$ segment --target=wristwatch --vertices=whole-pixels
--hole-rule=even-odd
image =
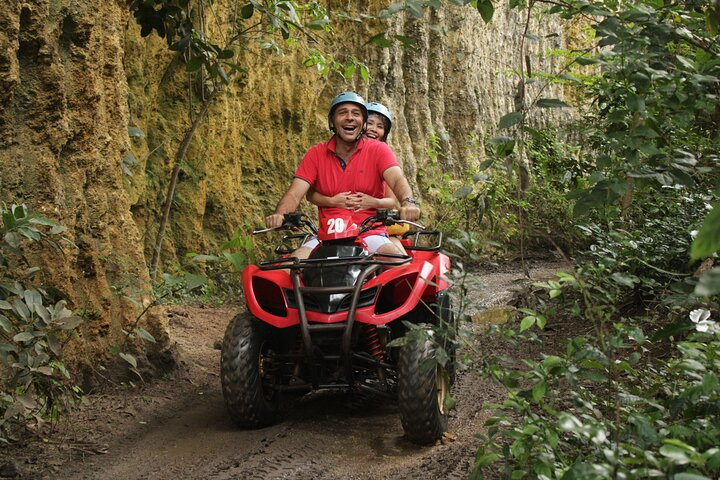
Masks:
[[[403,205],[406,203],[410,203],[416,205],[417,205],[417,202],[415,198],[411,196],[409,196],[402,199],[401,205]]]

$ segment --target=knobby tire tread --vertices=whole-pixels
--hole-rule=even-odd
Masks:
[[[258,324],[248,313],[238,315],[229,323],[223,341],[221,359],[221,379],[223,395],[227,409],[233,421],[239,426],[245,428],[261,428],[272,424],[276,421],[277,407],[274,403],[268,401],[264,395],[258,360],[263,341],[263,335]]]
[[[401,348],[398,366],[398,398],[401,421],[406,435],[411,442],[426,445],[432,444],[441,437],[447,428],[447,416],[441,413],[438,403],[436,388],[436,368],[423,372],[420,368],[423,362],[433,354],[433,347],[430,341],[410,342]]]

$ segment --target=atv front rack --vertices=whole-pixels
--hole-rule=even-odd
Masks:
[[[440,251],[442,244],[443,236],[442,232],[435,230],[409,230],[403,234],[403,239],[412,238],[412,245],[404,245],[405,249],[410,251],[414,250],[419,251]],[[435,241],[432,245],[422,246],[419,244],[422,243],[420,239],[425,236],[428,237],[435,237]]]
[[[334,258],[310,259],[301,259],[290,257],[261,262],[259,266],[261,270],[272,270],[289,269],[300,322],[300,329],[307,364],[310,369],[310,378],[314,389],[321,388],[314,355],[312,332],[342,331],[341,354],[339,359],[343,362],[348,387],[371,388],[361,383],[355,384],[353,377],[353,359],[374,366],[391,367],[375,359],[354,354],[351,347],[354,322],[362,288],[368,278],[384,266],[396,266],[403,265],[411,261],[411,256],[395,254],[374,254],[367,256],[357,256]],[[307,317],[303,294],[342,294],[340,293],[352,294],[346,322],[310,324]],[[301,270],[308,268],[321,268],[336,267],[340,265],[366,265],[352,286],[302,286],[300,280]],[[299,385],[291,387],[293,390],[307,388],[311,385]]]

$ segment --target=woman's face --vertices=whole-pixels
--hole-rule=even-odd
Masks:
[[[385,133],[385,125],[384,120],[382,116],[378,114],[370,114],[367,122],[367,126],[366,133],[367,137],[378,140],[384,141]]]

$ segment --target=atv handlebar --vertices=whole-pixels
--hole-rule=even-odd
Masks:
[[[301,230],[311,234],[317,235],[317,229],[313,222],[303,213],[299,211],[294,212],[283,214],[283,224],[278,227],[267,228],[255,230],[251,233],[254,235],[276,230]],[[311,230],[309,232],[305,229]]]
[[[420,229],[424,229],[425,227],[418,223],[400,219],[399,211],[383,209],[378,209],[375,215],[367,218],[360,224],[360,232],[361,234],[373,228],[379,224],[386,226],[389,226],[395,224],[408,224]]]

